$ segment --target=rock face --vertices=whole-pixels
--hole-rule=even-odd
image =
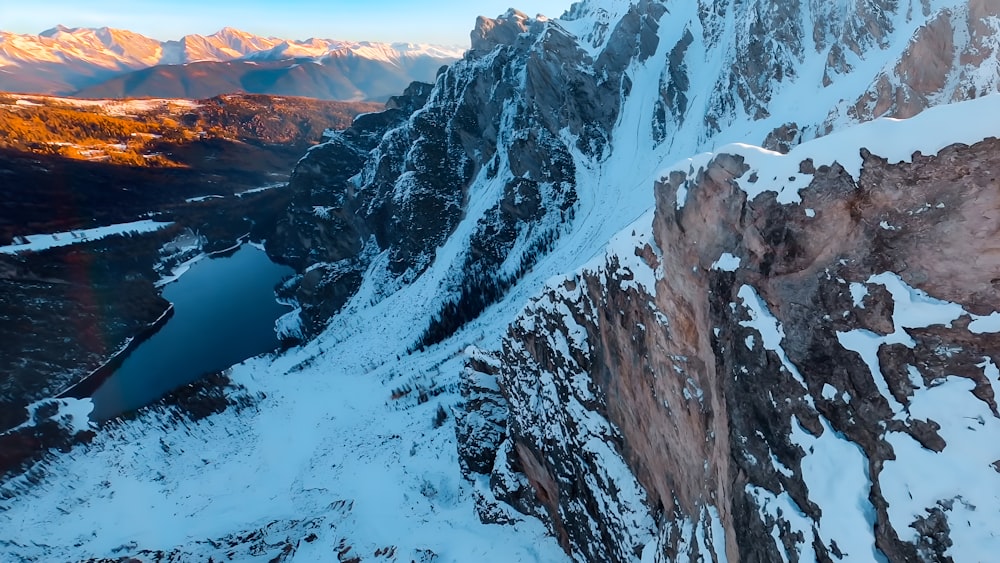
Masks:
[[[928,106],[978,97],[995,91],[998,59],[1000,55],[996,25],[997,6],[988,0],[972,0],[940,12],[917,31],[903,55],[894,67],[879,74],[875,82],[849,111],[862,119],[884,115],[901,118],[912,117]]]
[[[313,148],[295,167],[289,184],[295,195],[286,217],[279,221],[273,236],[268,242],[268,252],[304,272],[293,285],[283,288],[284,295],[302,304],[301,317],[307,334],[315,334],[328,318],[341,307],[361,283],[361,275],[372,255],[363,255],[365,243],[376,238],[376,228],[385,236],[385,224],[376,220],[366,221],[365,213],[370,209],[370,194],[358,193],[353,178],[368,162],[371,153],[379,146],[387,132],[399,126],[415,111],[424,105],[430,92],[430,84],[414,83],[401,95],[390,99],[384,112],[365,114],[358,117],[349,129],[328,132],[327,142]]]
[[[995,515],[978,513],[973,506],[995,506],[998,476],[991,464],[1000,450],[976,453],[965,450],[970,442],[989,443],[1000,429],[996,402],[998,327],[985,329],[998,304],[995,228],[1000,214],[998,141],[992,138],[972,146],[956,145],[909,163],[892,164],[868,151],[857,178],[839,165],[801,165],[810,178],[798,204],[784,205],[769,191],[749,200],[739,186],[752,170],[741,156],[721,154],[698,170],[673,172],[658,185],[651,241],[639,235],[600,265],[559,282],[528,307],[506,337],[498,381],[510,405],[508,444],[499,447],[498,467],[511,450],[569,551],[580,560],[628,560],[641,546],[642,520],[621,518],[641,511],[620,496],[640,484],[659,534],[646,550],[658,560],[867,560],[882,555],[893,561],[938,560],[960,554],[970,526],[988,525]],[[952,459],[968,465],[961,480],[949,470]],[[608,458],[626,462],[630,472],[618,472]],[[594,444],[615,448],[612,455],[594,449]],[[678,209],[679,192],[687,201]]]
[[[528,31],[530,18],[522,12],[512,9],[504,15],[495,19],[481,16],[477,19],[475,27],[470,34],[471,46],[473,50],[485,53],[500,45],[507,45],[515,43],[519,35]]]
[[[350,130],[333,133],[329,142],[311,151],[297,166],[290,184],[297,198],[270,251],[305,270],[295,296],[302,305],[304,334],[313,335],[357,290],[366,271],[373,281],[372,298],[378,300],[423,273],[463,219],[468,223],[467,259],[456,272],[449,298],[415,344],[437,343],[497,299],[546,250],[564,222],[572,218],[576,169],[568,148],[560,142],[561,131],[568,128],[583,151],[605,151],[618,95],[617,78],[599,81],[590,73],[592,62],[563,30],[535,21],[532,34],[514,35],[515,45],[503,45],[488,53],[471,51],[463,61],[441,71],[433,94],[408,92],[405,102],[383,114],[363,116]],[[515,12],[480,28],[485,45],[511,35],[508,28],[525,25],[522,15]],[[473,182],[495,186],[493,201],[470,206],[468,191]],[[610,104],[571,108],[577,99],[590,100],[594,95]],[[540,37],[554,48],[541,50],[533,47]],[[554,85],[574,84],[570,92]]]

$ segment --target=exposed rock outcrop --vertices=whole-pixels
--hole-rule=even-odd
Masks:
[[[398,127],[425,104],[431,90],[431,84],[413,83],[402,95],[391,98],[383,112],[360,115],[346,130],[328,132],[326,142],[313,148],[295,167],[289,184],[295,196],[286,215],[277,225],[274,234],[268,242],[268,251],[303,272],[297,281],[284,289],[284,293],[302,306],[301,316],[306,334],[315,334],[332,314],[336,312],[357,289],[369,255],[363,254],[366,242],[374,237],[378,225],[366,220],[363,210],[367,204],[365,194],[358,194],[354,178],[367,163],[371,152],[379,146],[387,132]]]
[[[871,559],[880,553],[892,561],[941,560],[964,529],[978,517],[971,505],[994,505],[997,476],[986,459],[998,452],[968,457],[968,440],[990,440],[1000,428],[995,396],[1000,387],[996,374],[1000,336],[981,325],[1000,303],[995,276],[999,242],[990,235],[1000,217],[998,140],[990,139],[972,146],[954,145],[933,156],[915,156],[912,163],[893,164],[862,149],[865,163],[857,178],[839,165],[800,164],[810,178],[798,204],[780,204],[772,191],[748,200],[739,183],[754,182],[744,157],[721,154],[701,169],[669,174],[658,187],[652,242],[639,237],[608,255],[607,262],[552,287],[525,311],[506,337],[499,380],[510,405],[509,437],[523,471],[575,556],[587,560],[629,560],[641,527],[619,518],[638,510],[615,495],[639,483],[658,526],[658,539],[647,548],[659,560],[708,558],[746,561]],[[610,444],[631,471],[622,475],[604,456],[588,455],[592,443]],[[947,469],[952,458],[970,464],[965,482]]]
[[[302,307],[305,335],[314,334],[357,291],[365,271],[374,282],[374,299],[379,299],[422,274],[462,220],[473,216],[466,260],[445,292],[448,298],[416,344],[439,342],[498,298],[546,251],[564,223],[572,217],[575,195],[576,164],[560,136],[565,129],[576,137],[579,150],[598,156],[607,150],[608,132],[617,116],[623,60],[604,59],[609,71],[597,78],[591,70],[594,63],[565,30],[512,12],[485,35],[490,41],[513,40],[488,52],[472,50],[464,61],[441,71],[434,92],[410,117],[393,108],[384,114],[363,116],[348,130],[332,134],[330,141],[312,150],[298,165],[290,184],[297,198],[269,250],[304,271],[295,296]],[[497,185],[497,199],[470,211],[468,188],[473,181]],[[530,27],[530,33],[507,34],[501,31],[510,25]]]
[[[511,8],[507,13],[497,18],[490,18],[483,16],[478,17],[474,28],[470,35],[472,50],[487,53],[500,45],[510,45],[516,42],[519,35],[528,31],[530,19],[526,14]]]
[[[1000,66],[1000,5],[989,0],[971,0],[963,5],[941,11],[925,25],[918,29],[903,55],[894,67],[880,73],[870,88],[848,111],[861,120],[882,116],[901,118],[911,117],[926,108],[934,105],[978,97],[997,91],[997,71]]]

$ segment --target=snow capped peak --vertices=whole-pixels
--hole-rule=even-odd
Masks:
[[[439,45],[395,42],[390,45],[392,49],[404,56],[414,57],[423,55],[438,58],[461,58],[467,48],[462,46],[452,45]]]
[[[283,40],[280,39],[263,37],[231,27],[225,27],[207,38],[220,41],[233,50],[243,55],[270,48]]]
[[[509,8],[501,17],[501,19],[515,20],[524,22],[530,20],[530,17],[526,14],[514,8]]]
[[[238,29],[230,26],[225,26],[212,35],[221,36],[240,37],[256,37],[255,35]]]
[[[70,33],[74,30],[68,27],[61,24],[59,24],[54,27],[43,31],[39,33],[39,36],[46,37],[53,37],[59,34],[64,33]]]

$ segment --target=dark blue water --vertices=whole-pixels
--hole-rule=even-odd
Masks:
[[[275,349],[278,343],[274,328],[274,320],[290,310],[275,301],[274,287],[285,277],[293,273],[292,269],[272,263],[263,251],[244,244],[237,252],[226,258],[204,259],[194,264],[180,279],[165,286],[163,296],[174,305],[174,313],[162,329],[137,347],[93,395],[95,409],[91,416],[94,420],[104,420],[151,403],[176,388],[196,380],[203,375],[221,370],[250,357]]]

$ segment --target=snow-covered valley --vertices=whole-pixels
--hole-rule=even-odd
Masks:
[[[278,322],[284,332],[308,339],[299,347],[246,361],[226,371],[228,409],[204,418],[164,405],[101,427],[91,442],[56,455],[0,485],[0,559],[280,560],[313,561],[774,561],[988,560],[1000,547],[1000,461],[998,271],[1000,93],[1000,7],[989,1],[860,2],[583,1],[559,19],[533,19],[516,12],[478,23],[470,53],[439,76],[432,90],[412,89],[384,114],[368,114],[305,155],[292,174],[293,203],[266,244],[301,272],[291,297],[299,308]],[[64,400],[51,418],[73,429],[87,428],[88,400]],[[928,45],[948,45],[945,55],[927,55]]]

